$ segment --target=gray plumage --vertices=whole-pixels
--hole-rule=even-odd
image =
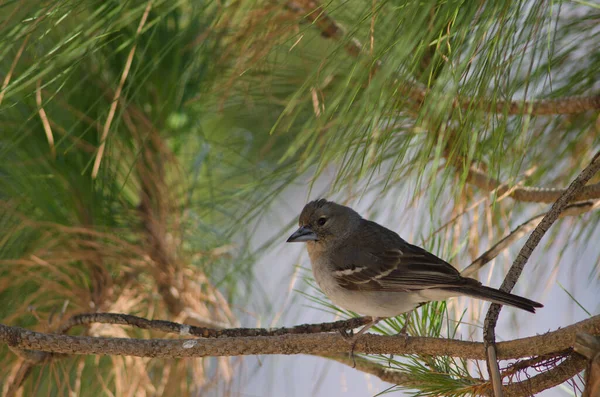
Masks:
[[[374,222],[364,219],[351,208],[322,199],[307,203],[300,216],[299,223],[300,228],[289,238],[288,242],[301,241],[306,242],[315,278],[320,287],[333,303],[345,309],[375,317],[391,317],[410,311],[427,302],[447,299],[454,296],[465,295],[505,305],[509,305],[534,313],[535,309],[544,306],[531,300],[484,286],[475,279],[464,277],[450,264],[421,248],[405,241],[396,233]]]

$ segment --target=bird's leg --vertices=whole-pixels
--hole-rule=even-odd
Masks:
[[[344,330],[344,332],[340,332],[343,337],[351,344],[350,356],[353,362],[353,368],[357,367],[356,366],[354,352],[356,344],[360,336],[362,335],[369,329],[378,323],[382,318],[380,317],[372,317],[370,322],[363,327],[358,333],[354,334],[353,331],[349,333]]]
[[[352,330],[340,330],[340,334],[347,340],[351,343],[355,342],[357,339],[369,329],[373,326],[377,324],[382,318],[378,317],[371,317],[371,321],[368,323],[359,331],[355,334]]]
[[[408,333],[407,331],[410,319],[410,312],[408,313],[403,314],[404,320],[404,324],[400,331],[397,334],[397,336],[403,336],[408,337]]]
[[[421,302],[417,307],[412,310],[408,312],[403,314],[405,321],[403,326],[399,333],[396,335],[401,336],[405,336],[406,340],[407,340],[409,335],[408,334],[407,329],[410,322],[411,315],[413,311],[419,308],[427,303],[428,302]]]
[[[395,335],[398,336],[404,336],[405,342],[405,347],[408,343],[409,335],[407,330],[410,323],[410,322],[412,311],[411,311],[404,314],[403,313],[404,319],[405,319],[404,324],[400,331]],[[422,306],[425,303],[421,303],[418,307]]]
[[[404,320],[404,324],[400,331],[395,335],[398,336],[404,336],[405,338],[405,346],[408,342],[408,339],[409,335],[407,331],[407,330],[409,323],[409,322],[412,311],[407,313],[403,314]],[[390,356],[390,360],[388,362],[390,368],[391,366],[391,360],[393,360],[394,356],[392,353]]]

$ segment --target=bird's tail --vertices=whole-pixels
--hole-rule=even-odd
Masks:
[[[539,303],[523,297],[515,295],[492,288],[481,285],[476,286],[463,286],[455,288],[447,288],[450,290],[455,290],[461,294],[504,305],[512,306],[535,314],[535,309],[543,307],[543,305]]]

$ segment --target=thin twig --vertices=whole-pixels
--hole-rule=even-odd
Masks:
[[[513,243],[535,228],[547,213],[542,213],[531,218],[517,227],[507,236],[502,239],[472,262],[471,264],[461,271],[461,275],[467,277],[471,277],[485,265],[506,249]],[[559,217],[574,216],[582,214],[600,207],[600,200],[595,201],[588,201],[569,204],[561,213]]]
[[[501,375],[502,379],[507,378],[511,379],[513,377],[517,374],[530,368],[538,368],[541,366],[546,366],[558,363],[573,353],[573,349],[569,348],[563,352],[557,352],[550,354],[539,355],[512,363],[501,371]]]
[[[526,397],[533,396],[542,391],[556,386],[565,382],[582,371],[585,367],[585,360],[574,354],[565,359],[564,361],[555,367],[523,381],[510,384],[503,386],[504,395],[507,397]]]
[[[359,356],[354,357],[354,361],[348,354],[326,355],[321,356],[335,361],[356,369],[364,373],[373,375],[386,382],[407,387],[413,387],[417,388],[424,383],[421,380],[415,377],[410,374],[400,370],[384,366],[372,361]]]
[[[365,325],[371,321],[371,317],[360,317],[328,323],[312,324],[305,324],[287,328],[266,329],[262,328],[235,328],[219,329],[200,327],[161,320],[150,320],[137,316],[115,313],[88,313],[73,316],[59,329],[57,333],[65,333],[73,327],[80,325],[86,325],[94,323],[125,325],[143,329],[147,329],[185,336],[191,335],[206,338],[237,337],[272,336],[291,334],[302,334],[319,333],[354,329]]]
[[[524,267],[533,251],[537,246],[546,232],[559,217],[561,213],[567,206],[570,201],[575,198],[585,185],[600,168],[600,151],[592,159],[590,163],[575,179],[552,206],[549,212],[545,215],[540,223],[533,231],[512,265],[500,288],[501,291],[510,292],[516,283]],[[502,305],[492,304],[487,313],[484,323],[484,342],[486,346],[494,346],[495,340],[495,328]],[[490,355],[488,355],[487,363],[489,374],[499,373],[498,362]],[[497,397],[502,397],[502,389],[501,384],[494,383],[494,392]]]
[[[535,187],[516,187],[511,189],[508,185],[488,176],[486,173],[471,166],[467,175],[466,182],[487,191],[492,191],[496,190],[497,195],[501,196],[509,192],[509,196],[515,200],[525,202],[552,203],[556,201],[567,189]],[[600,198],[600,183],[585,186],[578,192],[576,196],[572,201],[580,201]]]

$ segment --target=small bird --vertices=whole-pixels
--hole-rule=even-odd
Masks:
[[[323,199],[308,202],[299,216],[299,228],[288,238],[287,242],[306,242],[314,277],[319,286],[336,306],[372,317],[372,321],[351,338],[355,342],[358,337],[383,318],[395,316],[409,312],[430,301],[440,301],[457,296],[464,295],[504,305],[513,306],[533,313],[544,305],[534,301],[489,287],[484,286],[477,280],[462,276],[452,265],[423,249],[407,242],[396,233],[374,222],[364,219],[354,209]]]

